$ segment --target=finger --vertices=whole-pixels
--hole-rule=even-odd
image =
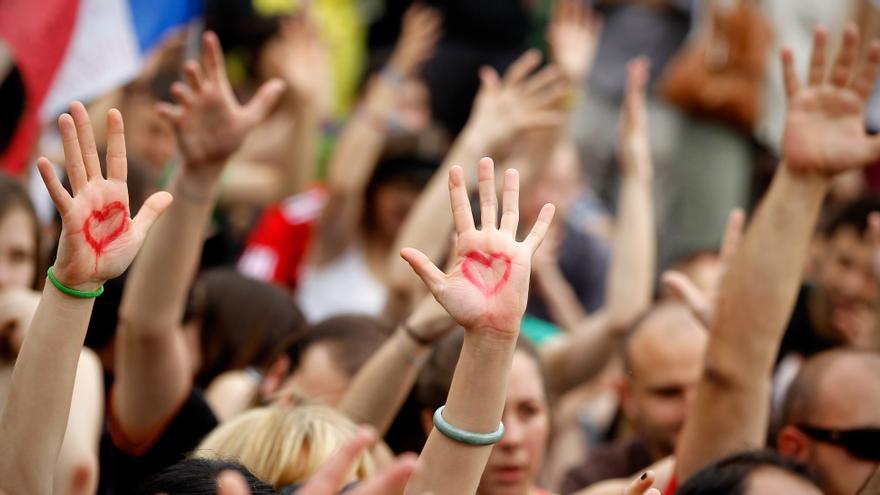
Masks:
[[[647,471],[631,482],[629,486],[624,491],[624,495],[646,495],[650,493],[649,489],[653,485],[655,478],[653,471]]]
[[[709,303],[706,297],[698,287],[684,274],[673,270],[668,270],[662,274],[661,280],[663,285],[669,292],[672,298],[686,305],[691,311],[702,323],[708,327],[710,323],[708,320],[710,318],[708,313]]]
[[[186,82],[194,92],[199,92],[203,86],[204,74],[199,64],[191,60],[185,63],[183,72]]]
[[[364,483],[356,489],[351,492],[350,495],[403,495],[407,482],[414,472],[417,465],[417,460],[415,454],[404,454],[397,459],[393,464],[377,476],[369,481]]]
[[[153,194],[144,202],[133,221],[133,227],[138,234],[139,239],[144,239],[152,226],[172,202],[172,196],[167,192],[161,191]]]
[[[626,91],[624,105],[628,125],[640,124],[643,120],[644,110],[645,88],[647,84],[649,65],[647,57],[637,57],[629,62],[627,69],[627,74]]]
[[[37,166],[43,181],[46,186],[52,200],[56,207],[63,216],[72,207],[72,198],[62,185],[56,173],[54,166],[45,157],[41,157],[37,162]]]
[[[233,470],[226,470],[220,474],[217,480],[218,495],[252,495],[246,481],[241,474]]]
[[[256,125],[264,121],[274,108],[280,96],[286,87],[282,79],[274,78],[261,86],[256,93],[244,108],[246,118],[251,125]]]
[[[368,447],[376,441],[376,433],[370,428],[360,428],[354,436],[330,457],[324,464],[296,494],[301,495],[324,495],[337,492],[346,480],[352,466]]]
[[[736,208],[730,213],[723,237],[719,256],[722,264],[727,265],[736,253],[742,237],[745,220],[745,212],[740,208]]]
[[[494,163],[491,158],[485,157],[479,160],[478,168],[479,188],[479,192],[481,219],[481,230],[493,230],[497,228],[498,207],[497,200],[497,193],[495,188]]]
[[[794,57],[792,49],[789,47],[784,47],[781,53],[781,58],[782,62],[784,83],[787,96],[790,98],[794,96],[800,89],[800,83],[794,65]]]
[[[843,36],[843,42],[835,62],[832,68],[829,81],[832,85],[840,87],[846,86],[850,81],[852,77],[858,50],[859,37],[858,30],[854,25],[850,24],[845,28]]]
[[[500,230],[507,232],[514,236],[516,235],[519,217],[519,175],[516,169],[509,169],[505,172],[502,197],[502,215],[500,225]]]
[[[852,85],[854,90],[865,100],[869,98],[873,91],[880,67],[880,41],[875,39],[871,41],[869,47],[860,67],[858,74],[853,81]]]
[[[539,65],[541,60],[541,56],[539,51],[535,49],[530,49],[513,62],[504,74],[503,81],[503,85],[514,85],[518,84],[536,69]]]
[[[495,91],[501,84],[499,75],[494,68],[487,66],[482,66],[479,71],[479,76],[481,83],[480,92],[487,91]]]
[[[97,178],[102,178],[99,159],[93,130],[88,113],[82,103],[75,101],[70,106],[70,112],[75,124],[76,133],[83,159],[87,180],[91,180]]]
[[[453,166],[449,172],[449,188],[450,200],[456,233],[460,235],[464,233],[475,229],[473,215],[461,167],[457,166]]]
[[[194,100],[194,95],[189,86],[179,81],[175,81],[170,88],[170,94],[177,104],[185,108],[191,107]]]
[[[219,84],[228,84],[225,67],[225,63],[221,46],[217,35],[211,31],[206,31],[203,36],[203,43],[202,64],[204,68],[206,79]]]
[[[555,205],[547,203],[543,206],[536,221],[527,237],[523,242],[531,250],[532,254],[537,250],[547,233],[552,222],[555,212]]]
[[[561,70],[555,65],[550,65],[540,70],[533,76],[528,79],[524,85],[523,92],[524,96],[530,96],[541,93],[549,88],[553,88],[561,82],[565,82],[564,76]]]
[[[400,253],[402,258],[407,261],[416,273],[423,281],[430,291],[434,293],[439,290],[445,279],[445,274],[423,253],[415,249],[409,248],[403,248]]]
[[[822,26],[817,26],[814,31],[813,48],[810,63],[808,77],[808,84],[812,86],[821,84],[824,81],[826,68],[825,54],[827,41],[827,30]]]
[[[183,116],[183,109],[180,105],[175,105],[165,102],[159,102],[153,107],[159,116],[176,126],[179,123]]]
[[[78,140],[77,135],[76,126],[73,119],[69,114],[65,113],[60,116],[58,122],[59,128],[61,135],[65,158],[65,166],[67,175],[71,185],[71,189],[74,196],[84,187],[87,182],[87,178]]]
[[[127,168],[126,149],[124,133],[124,126],[121,114],[117,109],[114,108],[108,111],[107,118],[107,178],[124,182],[127,180]]]

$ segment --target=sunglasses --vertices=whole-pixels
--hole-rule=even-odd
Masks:
[[[797,427],[807,435],[814,439],[822,442],[829,443],[842,447],[854,456],[869,460],[880,461],[880,428],[865,428],[846,430],[828,429],[802,425]]]

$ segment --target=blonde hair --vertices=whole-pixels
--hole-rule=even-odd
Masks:
[[[353,436],[356,430],[355,424],[340,413],[326,406],[314,405],[302,405],[294,408],[273,406],[252,409],[218,426],[199,445],[192,456],[197,458],[238,461],[260,479],[272,485],[277,489],[292,484],[305,482],[330,458],[333,453]],[[375,474],[377,464],[368,450],[355,465],[354,476],[359,480],[368,479]]]

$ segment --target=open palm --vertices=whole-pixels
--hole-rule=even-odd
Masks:
[[[852,26],[845,31],[843,46],[830,71],[826,67],[825,55],[827,34],[820,28],[816,30],[807,86],[801,87],[794,70],[792,50],[783,50],[783,65],[788,101],[788,107],[783,144],[783,155],[787,164],[798,169],[832,173],[868,165],[880,158],[880,138],[870,136],[865,132],[863,114],[866,102],[872,91],[880,62],[880,46],[875,42],[869,50],[866,61],[857,70],[858,33]]]
[[[84,290],[93,290],[107,280],[118,276],[129,266],[139,249],[150,226],[171,202],[170,194],[162,192],[154,194],[146,200],[135,220],[130,218],[129,199],[126,181],[127,167],[122,117],[116,109],[110,110],[107,117],[108,140],[107,163],[107,179],[102,175],[89,115],[81,103],[75,101],[71,106],[71,114],[64,114],[59,119],[59,127],[62,135],[66,166],[73,195],[68,194],[61,184],[51,163],[45,158],[38,160],[38,168],[62,219],[62,230],[54,272],[59,281],[68,287]]]
[[[505,173],[503,192],[503,206],[501,222],[497,227],[498,208],[495,188],[494,165],[491,159],[483,158],[479,164],[479,189],[481,209],[481,230],[476,230],[461,167],[452,167],[449,177],[450,197],[457,235],[454,267],[446,275],[422,253],[413,249],[404,249],[401,254],[426,284],[436,299],[459,324],[469,330],[489,330],[509,335],[517,333],[526,304],[532,256],[546,234],[554,213],[553,205],[545,205],[527,238],[522,243],[515,240],[518,222],[519,180],[517,172],[511,169]]]

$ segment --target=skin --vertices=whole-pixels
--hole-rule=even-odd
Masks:
[[[35,243],[32,234],[36,228],[26,211],[20,208],[12,208],[0,221],[0,289],[7,287],[30,287],[34,277],[37,256]]]
[[[420,191],[416,188],[403,181],[391,181],[377,188],[372,215],[377,228],[373,231],[368,233],[368,241],[381,247],[383,251],[387,252],[404,222],[408,213],[418,198]]]
[[[842,343],[862,348],[875,347],[880,339],[875,314],[880,303],[880,286],[873,273],[872,264],[872,250],[869,240],[851,227],[840,228],[829,238],[822,254],[818,272],[820,290],[814,292],[810,302],[811,314],[819,330],[829,337]]]
[[[843,430],[870,427],[880,427],[880,382],[877,378],[880,367],[880,360],[875,356],[870,357],[846,355],[830,364],[818,384],[817,408],[810,417],[805,418],[804,422],[817,427]],[[818,474],[827,495],[854,495],[877,467],[877,463],[850,455],[844,448],[833,444],[816,441],[789,424],[781,430],[779,436],[779,450],[782,454],[794,457],[805,462]]]
[[[544,390],[543,380],[535,360],[521,350],[514,354],[511,368],[509,385],[502,420],[505,426],[505,436],[493,449],[479,486],[477,493],[481,495],[524,495],[535,492],[534,480],[543,461],[545,448],[549,437],[549,410]]]
[[[777,468],[767,467],[755,471],[749,478],[746,490],[746,495],[777,495],[783,493],[795,493],[803,495],[821,495],[822,493],[817,486],[803,478]]]
[[[316,401],[335,407],[340,403],[346,392],[351,379],[337,367],[333,361],[330,349],[327,345],[317,344],[312,346],[303,354],[301,362],[297,369],[283,384],[274,402],[278,404],[290,404],[300,398]]]
[[[674,304],[658,309],[642,323],[630,340],[628,350],[632,371],[627,376],[622,387],[624,412],[647,442],[653,460],[658,460],[672,453],[691,407],[696,385],[702,372],[703,357],[708,339],[705,329],[684,305]]]
[[[126,138],[128,151],[131,156],[141,161],[151,170],[157,173],[161,173],[170,160],[179,152],[173,126],[154,111],[155,100],[146,95],[138,94],[132,96],[126,100],[125,114],[126,118]]]

